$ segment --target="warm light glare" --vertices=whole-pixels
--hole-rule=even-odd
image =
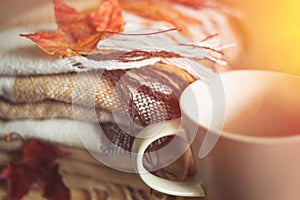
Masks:
[[[234,23],[238,30],[242,34],[245,45],[245,55],[240,58],[239,66],[235,67],[250,68],[260,68],[277,70],[300,74],[300,0],[257,0],[253,1],[245,0],[219,0],[222,2],[233,6],[242,11],[243,17],[240,21]]]

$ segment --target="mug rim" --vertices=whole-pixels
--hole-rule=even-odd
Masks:
[[[295,134],[284,136],[259,136],[243,135],[236,132],[231,132],[224,130],[223,131],[224,123],[223,126],[221,130],[219,131],[222,133],[217,133],[214,131],[210,131],[210,133],[217,135],[224,138],[241,142],[248,143],[256,143],[273,144],[295,142],[295,139],[300,141],[300,132],[299,134]],[[293,77],[300,80],[300,76],[293,74],[288,73],[279,71],[264,70],[256,69],[237,69],[239,70],[234,70],[222,72],[218,73],[220,76],[233,73],[233,74],[242,73],[256,73],[274,75],[279,75],[284,76]],[[179,100],[182,114],[183,115],[195,124],[207,130],[209,130],[209,128],[205,125],[200,123],[200,122],[188,115],[182,106],[184,100],[183,99],[184,94],[187,90],[191,90],[197,83],[198,82],[203,82],[200,78],[192,83],[185,89],[181,95]],[[198,99],[197,96],[196,99]]]

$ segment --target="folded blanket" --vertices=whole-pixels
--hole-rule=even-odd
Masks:
[[[99,142],[100,151],[110,156],[119,156],[120,162],[124,153],[130,151],[136,133],[145,126],[159,122],[180,117],[179,99],[182,92],[188,85],[197,79],[212,75],[217,68],[225,63],[223,57],[229,64],[234,61],[238,54],[237,47],[228,52],[226,48],[233,44],[239,43],[236,35],[232,30],[228,19],[220,7],[204,6],[200,8],[195,8],[167,1],[162,4],[174,14],[167,18],[155,4],[148,5],[149,12],[139,13],[139,3],[144,1],[135,1],[131,5],[123,3],[124,10],[122,14],[126,22],[125,33],[147,33],[159,30],[166,30],[178,25],[182,26],[184,35],[180,34],[165,33],[160,35],[133,37],[123,35],[99,42],[97,52],[93,54],[63,58],[46,55],[32,42],[19,36],[20,33],[32,33],[43,30],[56,30],[56,25],[48,17],[47,5],[34,10],[21,20],[16,19],[11,23],[0,29],[1,46],[0,55],[0,138],[4,138],[11,133],[18,135],[25,141],[31,138],[35,138],[48,141],[71,152],[72,156],[60,161],[61,174],[68,186],[76,196],[85,196],[80,191],[87,192],[88,199],[172,199],[168,196],[157,193],[151,194],[148,189],[135,174],[128,174],[111,169],[92,158],[84,148],[78,130],[78,126],[91,139],[96,136],[95,141]],[[166,170],[159,170],[157,174],[164,177],[182,180],[193,173],[191,155],[184,156]],[[0,141],[0,167],[10,162],[19,160],[22,144]],[[107,142],[111,142],[118,147],[111,149]],[[158,17],[150,14],[153,10],[159,13]],[[127,132],[121,129],[120,125],[127,127]],[[103,130],[104,135],[98,131],[99,125]],[[153,148],[157,148],[162,142],[157,142]],[[174,16],[186,16],[175,20]],[[166,47],[170,47],[171,51],[163,51]],[[133,123],[139,129],[131,129]],[[170,140],[164,137],[163,144]],[[139,42],[133,42],[139,37]],[[158,47],[154,52],[152,47]],[[154,163],[146,162],[150,166]],[[3,194],[0,190],[0,199]],[[39,20],[39,15],[44,15]],[[81,9],[87,9],[82,5]]]
[[[53,119],[38,121],[40,120],[31,119],[33,120],[24,120],[0,121],[0,135],[2,138],[11,133],[16,133],[25,139],[36,138],[53,142],[62,144],[66,144],[72,146],[78,146],[83,147],[78,134],[77,133],[76,127],[74,124],[74,120],[60,119]],[[96,134],[97,132],[96,125],[90,122],[86,122],[76,121],[79,125],[85,128],[88,132]]]
[[[52,117],[73,117],[77,119],[81,119],[88,115],[87,120],[103,122],[111,119],[109,113],[122,113],[130,115],[138,123],[144,126],[164,120],[172,119],[180,116],[178,99],[180,94],[187,85],[195,79],[186,72],[173,66],[160,64],[128,71],[125,76],[125,71],[118,70],[106,71],[100,76],[94,71],[83,74],[85,78],[81,78],[78,82],[78,75],[73,73],[53,75],[25,76],[14,77],[12,82],[10,77],[0,77],[0,87],[2,92],[0,95],[5,100],[1,100],[0,109],[4,111],[1,118],[5,119],[21,119],[32,118],[36,115],[39,115],[41,119],[46,117],[50,111],[46,108],[52,105],[51,110],[57,114],[52,113]],[[68,110],[61,111],[56,109],[69,108],[73,105],[71,114]],[[12,116],[12,111],[17,111],[17,115]],[[8,78],[12,85],[7,84]],[[36,108],[30,112],[29,108]],[[126,81],[121,82],[121,78]],[[13,109],[8,112],[8,108]],[[144,85],[140,85],[141,81]]]
[[[74,105],[62,102],[56,101],[46,100],[41,102],[33,103],[13,103],[4,99],[0,99],[0,107],[1,119],[6,120],[16,120],[35,119],[39,120],[48,119],[73,119],[73,110],[79,111],[80,115],[75,115],[78,117],[75,119],[82,121],[100,121],[102,122],[113,121],[113,116],[108,112],[104,110],[97,109],[95,110],[96,118],[90,112],[87,108],[79,105]]]

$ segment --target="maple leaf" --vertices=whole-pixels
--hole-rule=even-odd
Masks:
[[[10,164],[2,171],[0,175],[0,179],[6,179],[8,183],[9,193],[9,200],[19,200],[27,194],[30,190],[35,188],[44,191],[43,196],[51,200],[70,200],[71,197],[69,189],[65,186],[59,173],[59,169],[58,165],[55,161],[60,158],[69,155],[69,154],[57,148],[53,145],[49,143],[44,143],[34,139],[32,139],[23,149],[23,160],[17,163]]]
[[[122,32],[124,27],[123,28],[124,23],[123,20],[120,20],[121,12],[122,11],[118,0],[110,0],[112,1],[107,1],[105,2],[101,5],[96,13],[92,13],[91,12],[90,17],[92,24],[96,27],[96,31],[100,31],[99,32],[103,31]]]
[[[199,21],[196,19],[188,16],[182,13],[173,7],[172,7],[167,3],[163,2],[160,0],[150,0],[152,1],[146,0],[120,0],[121,5],[123,9],[143,17],[155,20],[159,20],[168,22],[173,25],[180,30],[184,34],[189,37],[192,37],[191,34],[188,29],[187,25],[195,24],[199,24]],[[180,0],[175,0],[178,1]]]
[[[124,21],[121,12],[121,8],[118,0],[111,0],[105,1],[101,4],[99,6],[96,12],[88,13],[82,13],[73,8],[68,6],[61,0],[54,0],[55,17],[58,28],[56,32],[52,33],[43,31],[32,34],[21,34],[19,35],[30,39],[38,45],[45,53],[52,55],[58,54],[62,57],[75,55],[79,52],[87,52],[93,50],[96,46],[100,39],[104,39],[109,36],[105,32],[122,32],[124,28]]]
[[[11,200],[16,199],[14,200],[20,199],[29,192],[30,188],[31,188],[34,181],[30,175],[30,173],[27,166],[22,164],[17,164],[15,165],[11,164],[6,167],[2,172],[0,175],[0,178],[5,179],[3,178],[7,179],[10,197]]]
[[[41,143],[40,141],[32,139],[23,149],[23,157],[24,159],[29,161],[32,160],[36,160],[44,164],[48,164],[47,165],[52,163],[58,159],[69,155],[70,154],[56,147],[50,143]]]
[[[199,8],[203,6],[203,0],[163,0],[165,1],[169,1],[169,2],[181,4],[195,8]]]
[[[48,174],[49,174],[47,181],[47,184],[45,188],[43,196],[49,199],[50,200],[69,200],[70,198],[70,193],[65,191],[69,191],[68,189],[63,182],[61,177],[59,173],[59,167],[57,163],[53,168],[51,168]]]

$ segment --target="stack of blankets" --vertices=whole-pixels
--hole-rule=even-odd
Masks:
[[[181,199],[153,191],[141,181],[136,173],[127,173],[125,167],[123,171],[115,169],[102,163],[89,153],[84,140],[90,135],[97,136],[97,144],[101,152],[109,156],[117,158],[125,152],[130,152],[134,137],[140,130],[148,125],[180,117],[179,97],[182,91],[191,83],[200,77],[189,68],[180,66],[165,57],[157,60],[140,64],[124,69],[114,62],[115,57],[109,58],[112,66],[95,67],[91,66],[97,62],[97,66],[102,65],[104,57],[100,55],[78,56],[63,58],[47,55],[28,39],[20,37],[20,33],[32,33],[42,30],[55,30],[56,26],[53,19],[51,1],[1,25],[0,32],[0,171],[9,163],[18,162],[22,157],[22,149],[28,140],[32,138],[48,142],[70,153],[70,156],[59,160],[60,172],[66,185],[70,188],[73,199]],[[194,8],[183,5],[169,3],[180,12],[185,12],[189,9],[189,14],[201,22],[197,28],[194,23],[190,33],[194,36],[196,44],[206,45],[199,60],[209,66],[198,69],[205,74],[213,73],[220,63],[210,55],[209,50],[216,49],[222,51],[222,45],[239,43],[236,36],[231,29],[226,15],[215,7]],[[174,163],[162,170],[158,171],[157,175],[173,179],[181,180],[193,175],[194,171],[191,152],[187,151]],[[124,11],[123,15],[126,22],[125,32],[143,28],[166,28],[174,27],[170,22],[160,21],[138,16],[134,12]],[[232,51],[227,51],[224,56],[229,63],[234,61],[238,51],[234,47]],[[7,198],[8,194],[5,181],[0,181],[0,200]],[[40,191],[33,191],[24,199],[42,199]],[[86,5],[85,1],[70,1],[77,7],[83,9]],[[129,123],[122,121],[124,113],[133,120]],[[155,144],[153,148],[157,148],[169,139],[165,139]],[[216,34],[211,43],[203,39]],[[113,144],[114,148],[108,145],[109,141]],[[121,129],[120,124],[126,127]],[[130,126],[137,123],[136,127]]]

